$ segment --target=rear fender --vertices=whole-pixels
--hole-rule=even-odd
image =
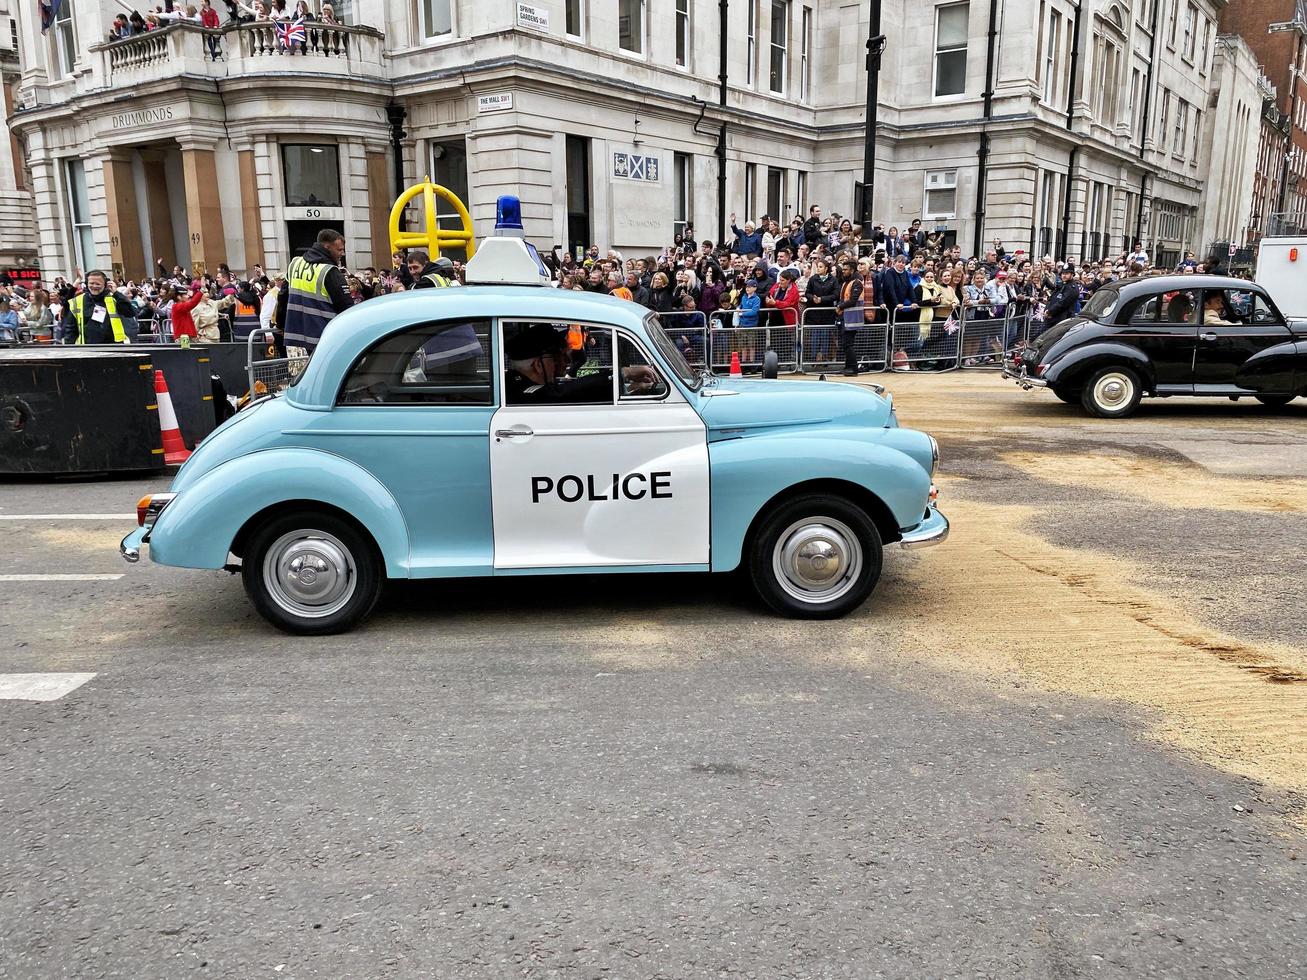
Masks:
[[[308,501],[331,506],[353,517],[371,534],[384,561],[388,578],[409,576],[410,542],[408,530],[396,501],[376,478],[355,464],[333,454],[305,448],[269,449],[236,457],[207,472],[183,489],[163,512],[149,534],[150,560],[169,566],[218,569],[227,565],[227,556],[243,527],[252,517],[268,509],[291,501]]]
[[[867,430],[850,430],[847,435],[817,433],[761,435],[710,443],[712,571],[728,571],[738,567],[748,533],[758,515],[771,500],[802,484],[839,482],[853,485],[877,499],[897,530],[919,525],[930,495],[931,476],[919,462],[903,451],[870,440]]]
[[[1053,387],[1072,389],[1080,388],[1087,376],[1097,369],[1111,365],[1119,365],[1131,367],[1138,373],[1146,390],[1153,391],[1156,385],[1155,371],[1148,357],[1137,348],[1120,342],[1102,341],[1075,348],[1053,362],[1041,377]]]

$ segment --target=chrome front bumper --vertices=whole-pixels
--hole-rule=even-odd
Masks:
[[[1048,388],[1048,382],[1040,378],[1030,377],[1024,364],[1018,369],[1014,362],[1006,361],[1003,365],[1001,374],[1003,378],[1013,380],[1026,391],[1034,388]]]
[[[948,520],[936,507],[932,506],[928,509],[926,518],[918,525],[902,533],[899,543],[903,549],[913,550],[930,547],[944,542],[949,537],[950,525]]]

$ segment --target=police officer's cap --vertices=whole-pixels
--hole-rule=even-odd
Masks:
[[[526,328],[519,334],[508,341],[506,348],[508,358],[512,360],[527,360],[544,355],[557,353],[564,348],[564,340],[561,334],[548,324],[535,324]]]
[[[436,259],[434,263],[436,269],[443,273],[453,273],[454,269],[453,262],[447,257],[442,256]]]

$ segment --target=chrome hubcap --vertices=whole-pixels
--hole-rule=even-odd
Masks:
[[[807,603],[826,603],[847,593],[859,576],[862,566],[862,549],[858,538],[847,525],[830,517],[812,517],[794,523],[781,534],[774,549],[773,566],[777,581],[790,596]]]
[[[350,551],[340,540],[325,532],[306,529],[290,532],[278,539],[267,551],[263,567],[264,581],[273,600],[286,611],[301,617],[322,618],[339,611],[352,598],[356,585],[356,568]]]
[[[1133,393],[1133,386],[1131,382],[1126,376],[1116,373],[1109,373],[1100,378],[1095,384],[1094,393],[1095,401],[1102,407],[1109,410],[1117,409],[1129,402]]]

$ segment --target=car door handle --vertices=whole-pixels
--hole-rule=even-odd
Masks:
[[[520,425],[512,428],[495,430],[494,436],[498,439],[503,439],[519,437],[528,437],[533,435],[533,429],[524,425]]]
[[[1218,339],[1218,335],[1214,332],[1205,332],[1200,335],[1200,339],[1207,341],[1214,341]]]

